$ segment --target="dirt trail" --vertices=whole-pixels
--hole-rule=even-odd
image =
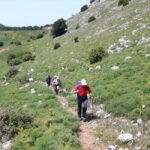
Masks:
[[[10,49],[8,48],[0,48],[0,53],[4,52],[5,51]]]
[[[108,149],[101,141],[97,141],[93,134],[94,133],[94,129],[92,127],[89,123],[90,122],[81,122],[80,126],[80,130],[78,138],[80,142],[83,149],[86,150],[108,150]],[[72,108],[68,107],[68,103],[66,99],[65,98],[58,95],[56,96],[58,100],[62,107],[68,111],[70,113],[76,116],[77,116],[77,112]],[[43,84],[41,85],[48,86],[43,82],[39,81],[38,83]]]

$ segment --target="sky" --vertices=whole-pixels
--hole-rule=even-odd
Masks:
[[[74,15],[79,12],[81,7],[86,4],[89,4],[90,0],[0,0],[0,24],[2,24],[8,26],[32,26],[36,25],[40,26],[48,24],[51,24],[58,19],[62,18],[67,19],[73,15]]]

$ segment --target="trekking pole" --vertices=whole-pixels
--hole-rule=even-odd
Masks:
[[[94,101],[94,96],[90,96],[92,109],[92,117],[94,113],[94,104],[93,99]]]

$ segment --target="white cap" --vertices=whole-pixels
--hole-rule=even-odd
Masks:
[[[82,79],[81,81],[81,85],[83,85],[83,86],[87,85],[87,83],[85,79]]]

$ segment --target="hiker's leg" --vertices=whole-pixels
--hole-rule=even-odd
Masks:
[[[83,116],[85,119],[86,115],[86,114],[88,101],[87,99],[83,101]]]
[[[81,118],[81,106],[82,102],[80,98],[77,96],[77,109],[78,117]]]

